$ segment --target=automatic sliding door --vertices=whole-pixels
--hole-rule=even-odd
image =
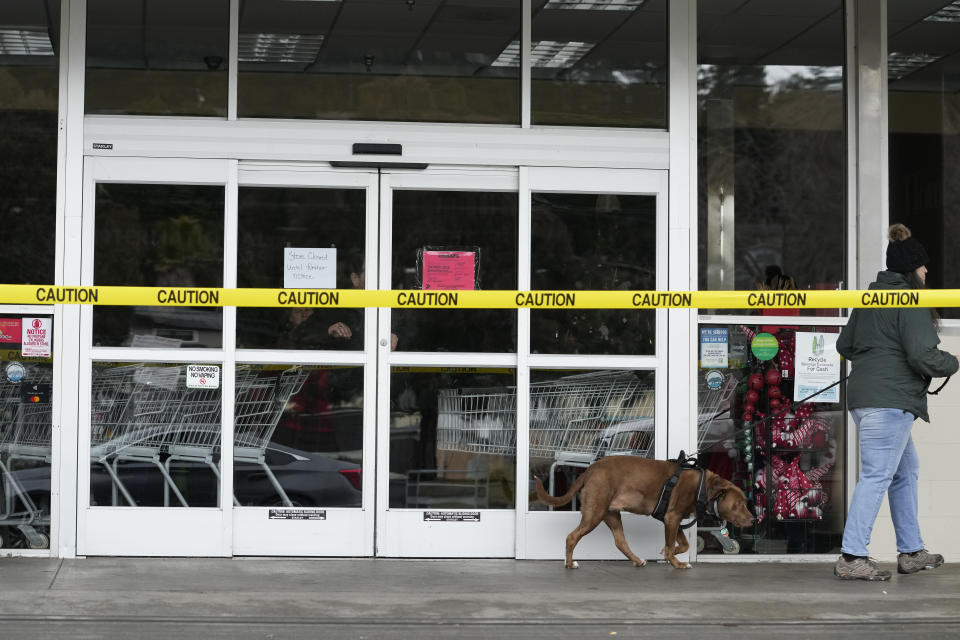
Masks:
[[[273,165],[242,165],[239,173],[237,286],[244,288],[288,288],[289,308],[238,308],[234,445],[234,516],[233,549],[234,555],[281,555],[360,556],[373,554],[373,405],[375,309],[295,307],[308,290],[367,288],[367,272],[376,274],[375,230],[377,173],[298,167],[296,171]]]
[[[540,479],[551,494],[562,495],[595,460],[615,454],[663,459],[667,449],[665,311],[632,309],[572,310],[533,310],[529,312],[529,337],[525,356],[529,366],[529,383],[520,388],[525,397],[524,421],[529,453],[527,483]],[[530,260],[529,287],[534,290],[650,290],[666,288],[666,172],[627,170],[575,169],[530,169],[529,176],[530,227]],[[561,558],[562,541],[579,522],[576,501],[556,510],[534,500],[528,504],[518,554],[528,558]],[[649,519],[624,515],[623,525],[632,550],[642,558],[655,558],[663,543],[659,525]],[[577,546],[578,559],[623,558],[606,527],[600,527]]]
[[[516,491],[516,309],[380,309],[378,372],[378,555],[414,557],[514,557]],[[403,290],[403,299],[415,301],[420,293],[433,290],[516,289],[518,256],[517,172],[488,170],[464,171],[436,169],[420,173],[384,174],[381,184],[381,288]]]
[[[86,307],[81,310],[81,427],[79,436],[78,553],[89,555],[223,555],[230,552],[222,540],[225,527],[221,455],[223,391],[231,386],[223,371],[223,311],[220,307],[156,306]],[[222,287],[224,283],[224,221],[229,165],[226,161],[87,158],[85,166],[82,285],[174,287]],[[194,383],[200,370],[208,374],[202,386]]]

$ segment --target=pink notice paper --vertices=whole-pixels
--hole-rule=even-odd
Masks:
[[[424,250],[422,256],[423,279],[422,286],[423,290],[475,290],[475,252],[467,251],[448,251]]]

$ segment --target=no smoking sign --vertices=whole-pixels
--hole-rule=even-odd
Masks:
[[[186,378],[186,384],[187,388],[204,388],[215,389],[219,388],[220,374],[220,368],[216,365],[187,365]]]

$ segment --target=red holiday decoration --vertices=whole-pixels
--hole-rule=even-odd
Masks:
[[[796,519],[800,518],[819,519],[823,516],[822,506],[828,502],[828,495],[821,482],[822,477],[832,468],[832,463],[804,472],[799,468],[798,458],[788,463],[775,454],[771,459],[770,472],[775,482],[775,500],[773,513],[777,519]],[[760,523],[766,515],[766,470],[760,470],[755,474],[756,498],[754,511]]]

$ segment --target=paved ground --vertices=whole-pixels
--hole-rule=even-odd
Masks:
[[[560,561],[331,559],[141,559],[98,558],[70,560],[5,558],[0,559],[0,638],[204,638],[320,638],[357,639],[456,638],[463,640],[494,638],[665,638],[733,637],[744,640],[855,637],[880,640],[960,637],[960,565],[951,565],[882,583],[836,581],[828,564],[787,564],[701,563],[688,571],[674,571],[661,563],[635,569],[627,562],[582,562],[579,571],[564,570]]]

